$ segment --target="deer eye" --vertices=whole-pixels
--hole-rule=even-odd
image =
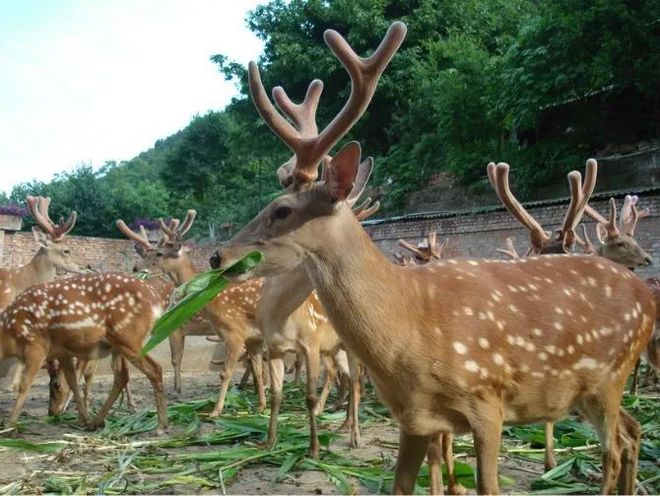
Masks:
[[[69,249],[65,249],[64,251],[63,249],[63,253],[67,255],[70,254],[70,250]]]
[[[292,213],[292,209],[286,206],[282,206],[277,208],[274,212],[274,218],[277,219],[281,220],[285,219]]]
[[[161,257],[164,255],[162,254],[164,253],[158,252],[154,255],[157,257]]]

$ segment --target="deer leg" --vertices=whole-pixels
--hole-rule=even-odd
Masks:
[[[622,445],[621,460],[621,469],[618,480],[618,494],[635,494],[637,474],[638,460],[641,442],[641,428],[639,423],[621,407],[619,414],[619,421],[620,441]]]
[[[399,446],[396,467],[392,489],[392,494],[413,494],[414,489],[419,469],[428,449],[430,438],[429,436],[417,436],[406,433],[400,429]]]
[[[252,368],[251,361],[248,361],[245,366],[245,370],[238,386],[241,390],[246,388],[249,378],[252,373]]]
[[[285,367],[283,355],[274,350],[269,350],[268,357],[268,365],[270,376],[271,394],[270,399],[271,413],[270,411],[269,428],[267,438],[264,444],[267,447],[271,447],[275,444],[277,437],[279,409],[281,405]]]
[[[346,429],[350,431],[350,446],[355,449],[359,448],[360,442],[359,413],[359,409],[362,391],[361,379],[362,373],[362,366],[356,358],[352,354],[348,354],[348,358],[350,378],[349,398],[348,400],[346,420],[339,430]]]
[[[130,413],[135,413],[136,411],[136,406],[134,401],[132,395],[129,382],[128,381],[124,387],[122,395],[123,394],[125,394],[127,407]]]
[[[427,461],[429,468],[429,477],[430,479],[429,494],[434,495],[443,495],[443,486],[441,466],[441,448],[443,436],[443,432],[440,432],[431,436],[427,452]]]
[[[310,425],[310,457],[314,459],[318,457],[320,447],[318,438],[315,412],[318,400],[317,395],[317,386],[319,374],[320,362],[320,352],[318,342],[303,347],[305,357],[306,371],[306,402]]]
[[[243,341],[230,334],[225,342],[225,350],[224,363],[220,372],[220,392],[214,408],[209,417],[218,417],[223,412],[227,392],[232,380],[233,373],[244,345]]]
[[[622,453],[618,436],[619,426],[619,402],[621,395],[610,390],[582,401],[578,406],[579,412],[594,425],[600,441],[602,453],[603,473],[600,490],[601,494],[614,494],[621,469]]]
[[[447,471],[447,476],[448,482],[447,489],[447,493],[453,495],[463,495],[467,494],[467,490],[457,482],[454,465],[453,448],[453,433],[445,432],[442,436],[442,453]]]
[[[79,360],[77,366],[82,365],[82,374],[78,374],[84,376],[83,396],[83,400],[88,408],[89,408],[91,401],[91,388],[93,383],[93,379],[99,365],[99,360],[91,360],[87,362]]]
[[[156,433],[161,434],[165,432],[168,426],[168,422],[166,401],[163,388],[162,369],[160,365],[152,358],[148,355],[140,356],[141,355],[131,353],[127,358],[134,366],[144,373],[149,380],[152,386],[154,392],[156,408],[158,417],[158,425]],[[128,369],[124,366],[124,368],[128,377]]]
[[[79,421],[81,425],[85,427],[90,424],[90,420],[86,404],[80,393],[75,365],[74,365],[72,357],[68,356],[60,357],[60,364],[63,370],[65,378],[69,387],[70,391],[73,395],[77,406]]]
[[[544,469],[548,471],[556,467],[556,460],[554,454],[554,422],[546,422],[544,426],[545,434]]]
[[[266,402],[262,370],[263,368],[263,347],[261,343],[257,346],[252,346],[248,351],[248,362],[250,363],[253,377],[253,382],[256,395],[257,393],[258,401],[257,412],[261,413],[265,410]]]
[[[14,406],[10,415],[9,422],[14,425],[17,421],[29,391],[36,377],[46,358],[46,351],[40,348],[32,347],[25,350],[24,355],[24,365],[21,380],[19,386],[18,395]]]
[[[635,395],[637,394],[638,386],[638,382],[639,372],[641,365],[641,358],[638,358],[636,362],[634,370],[631,384],[630,391],[629,391],[631,395]]]
[[[107,415],[110,409],[118,397],[121,391],[128,382],[129,378],[128,371],[123,362],[121,355],[117,352],[113,351],[112,355],[111,364],[113,375],[113,384],[109,394],[93,422],[90,428],[97,428],[102,426]]]
[[[171,361],[174,372],[174,388],[176,393],[181,393],[181,366],[185,343],[185,336],[181,328],[179,329],[169,336],[169,343],[171,355]]]
[[[323,412],[326,402],[337,375],[337,368],[332,357],[324,356],[323,357],[323,362],[325,366],[325,372],[322,390],[317,402],[314,414],[318,415]]]
[[[9,388],[12,391],[18,391],[21,383],[25,366],[22,362],[18,361],[15,369],[13,378]]]
[[[498,469],[498,459],[503,421],[501,404],[490,404],[484,404],[482,408],[476,407],[479,413],[477,418],[470,419],[470,423],[472,427],[477,463],[477,494],[499,494]]]

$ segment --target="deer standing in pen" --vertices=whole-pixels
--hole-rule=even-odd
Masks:
[[[210,323],[201,315],[195,315],[189,322],[169,336],[169,341],[171,356],[171,361],[174,371],[174,388],[177,393],[181,393],[181,366],[185,344],[185,336],[190,335],[216,336],[216,332],[211,327]],[[163,232],[160,240],[155,245],[149,240],[145,229],[141,225],[139,232],[131,230],[122,219],[118,219],[116,225],[122,234],[135,242],[135,251],[141,258],[145,258],[154,253],[164,245],[167,240],[167,235]],[[167,307],[169,303],[174,286],[171,281],[159,275],[145,280],[148,284],[152,285],[163,298]],[[178,227],[178,222],[175,218],[167,229],[173,231]]]
[[[228,389],[239,357],[246,348],[252,370],[255,387],[258,397],[258,411],[262,412],[265,407],[265,395],[262,374],[262,361],[263,339],[255,323],[256,304],[261,291],[262,279],[257,279],[244,284],[233,284],[208,303],[200,313],[211,325],[212,329],[225,342],[225,355],[220,374],[220,393],[210,417],[217,417],[222,413]],[[153,276],[165,275],[171,278],[175,285],[182,285],[200,272],[187,254],[187,249],[183,244],[183,238],[192,225],[196,214],[195,210],[189,210],[183,223],[176,222],[173,228],[168,227],[161,219],[160,225],[165,237],[164,243],[155,249],[146,252],[142,259],[136,264],[136,271],[147,271]]]
[[[538,254],[555,253],[559,250],[569,253],[574,242],[578,242],[588,254],[597,254],[631,269],[650,264],[651,257],[638,245],[634,238],[634,230],[638,219],[649,214],[645,211],[638,215],[633,197],[627,196],[624,201],[619,224],[617,224],[616,200],[611,199],[609,219],[606,219],[586,203],[582,206],[584,213],[597,223],[597,230],[600,247],[595,249],[589,240],[585,225],[582,239],[573,232],[570,240],[563,234],[571,231],[566,227],[566,219],[555,240],[551,239],[550,234],[543,230],[540,225],[512,194],[509,186],[508,167],[489,165],[489,179],[499,198],[506,207],[523,225],[529,229],[532,242],[529,252]],[[545,445],[544,464],[546,471],[555,468],[553,423],[548,421],[545,425]],[[597,162],[591,158],[587,163],[587,176],[591,178],[591,185],[595,187],[597,168]],[[498,251],[514,259],[519,257],[511,239],[507,237],[507,249],[498,249]],[[569,210],[580,201],[575,196],[576,189],[571,189],[571,202]]]
[[[39,245],[39,249],[29,263],[17,269],[0,269],[0,311],[7,307],[15,298],[18,294],[30,286],[54,280],[58,269],[68,272],[79,273],[88,271],[81,262],[71,255],[71,250],[64,237],[75,227],[77,215],[74,210],[66,222],[62,217],[56,225],[48,214],[51,198],[27,195],[26,199],[27,209],[37,224],[32,230],[35,240]],[[10,389],[17,390],[22,372],[20,362],[14,374]]]
[[[158,417],[158,432],[164,431],[167,426],[167,414],[162,382],[162,369],[152,357],[140,355],[142,344],[163,310],[161,297],[148,285],[137,279],[121,274],[103,274],[83,275],[34,286],[21,293],[0,316],[0,358],[17,357],[24,365],[18,396],[9,421],[15,423],[38,371],[45,361],[57,359],[64,370],[64,375],[76,401],[81,423],[92,428],[102,425],[106,415],[128,380],[127,360],[144,373],[152,384]],[[74,359],[89,361],[111,354],[114,379],[111,392],[95,419],[91,421],[78,387]]]
[[[640,439],[640,425],[619,405],[625,381],[637,357],[648,344],[655,320],[655,301],[649,289],[636,276],[604,258],[578,255],[535,256],[515,261],[458,259],[407,269],[391,263],[371,241],[346,202],[362,160],[359,143],[348,143],[333,157],[324,184],[308,184],[316,177],[318,164],[340,137],[337,124],[353,120],[361,98],[354,88],[344,109],[316,139],[304,139],[279,115],[260,87],[254,101],[264,120],[296,154],[294,177],[299,187],[273,201],[212,257],[214,267],[227,267],[255,248],[263,252],[266,260],[242,278],[273,276],[304,265],[333,326],[344,343],[367,366],[377,391],[400,424],[400,443],[393,492],[410,494],[431,439],[439,432],[472,432],[475,441],[478,493],[498,494],[498,457],[503,424],[532,423],[559,418],[574,406],[596,426],[603,453],[602,493],[634,492]],[[369,60],[354,58],[347,62],[367,79],[384,53],[382,45]],[[396,23],[389,29],[399,35],[388,46],[399,45],[406,31],[403,23]],[[260,86],[256,65],[249,64],[250,88]],[[578,347],[577,336],[584,339],[587,333],[599,346]],[[340,36],[328,31],[325,38],[336,48]],[[579,187],[580,173],[570,174],[572,187]],[[547,307],[563,309],[548,320]]]

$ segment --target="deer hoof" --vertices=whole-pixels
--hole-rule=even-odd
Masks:
[[[448,485],[447,490],[447,494],[453,495],[457,495],[461,496],[469,494],[468,493],[467,489],[463,486],[459,484],[455,484],[451,485]]]

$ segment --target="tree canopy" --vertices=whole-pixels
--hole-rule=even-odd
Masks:
[[[392,20],[406,21],[410,31],[402,47],[385,72],[367,112],[343,141],[356,138],[377,161],[372,185],[382,191],[386,214],[402,211],[409,193],[422,187],[433,173],[449,172],[465,185],[483,188],[487,161],[507,161],[515,165],[515,180],[522,198],[531,197],[535,188],[610,146],[660,138],[660,0],[558,0],[551,2],[522,0],[273,0],[249,13],[246,25],[266,44],[258,62],[265,88],[282,85],[294,101],[301,101],[311,80],[318,77],[325,82],[318,113],[319,128],[325,126],[343,105],[350,89],[349,77],[322,40],[325,29],[335,29],[344,35],[357,53],[365,56],[377,46]],[[197,234],[219,235],[223,226],[244,224],[279,191],[274,170],[291,154],[260,119],[249,98],[246,69],[222,54],[210,55],[221,76],[236,83],[238,94],[226,108],[195,117],[183,131],[156,143],[155,147],[124,163],[109,163],[97,171],[84,164],[46,184],[34,182],[16,186],[9,200],[21,201],[26,193],[51,195],[56,215],[79,211],[78,234],[118,236],[113,221],[120,216],[129,222],[135,217],[182,216],[187,208],[198,209]]]

